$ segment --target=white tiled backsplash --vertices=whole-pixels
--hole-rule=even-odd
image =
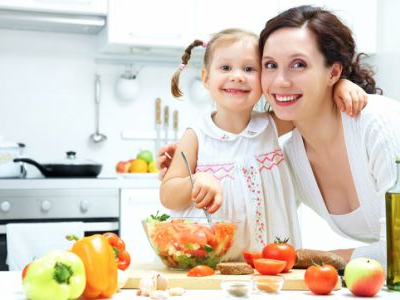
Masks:
[[[102,176],[114,175],[114,166],[117,161],[134,157],[140,149],[154,150],[155,145],[152,141],[124,140],[120,137],[123,130],[149,132],[154,131],[155,115],[155,99],[160,96],[163,107],[168,104],[170,113],[170,126],[172,126],[172,112],[178,109],[180,131],[199,116],[199,112],[211,108],[211,102],[196,103],[187,98],[182,101],[174,100],[170,93],[170,79],[175,69],[175,65],[133,65],[140,68],[137,79],[140,85],[139,95],[132,101],[124,101],[116,98],[115,87],[116,80],[124,71],[127,66],[115,64],[100,64],[95,62],[96,52],[96,37],[91,35],[80,35],[24,31],[0,30],[0,133],[9,141],[22,142],[26,144],[25,156],[32,158],[41,162],[59,160],[63,158],[66,151],[75,150],[81,159],[91,158],[104,164]],[[107,134],[108,140],[100,144],[95,144],[88,139],[95,129],[94,78],[95,73],[101,74],[101,93],[100,132]],[[198,70],[188,68],[182,76],[182,85],[185,91]],[[35,176],[39,171],[29,165],[28,176]]]

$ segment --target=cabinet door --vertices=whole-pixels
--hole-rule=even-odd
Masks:
[[[121,238],[125,241],[127,249],[130,252],[133,264],[143,262],[150,262],[157,261],[158,259],[151,247],[144,232],[141,221],[145,219],[159,210],[161,212],[166,210],[161,205],[159,201],[159,192],[158,188],[154,188],[150,189],[125,189],[121,190],[121,203],[120,226],[120,232]]]
[[[107,15],[107,0],[0,0],[0,8],[29,11],[36,11],[47,12],[80,14],[99,15]]]
[[[224,29],[231,28],[242,28],[253,32],[259,34],[264,27],[266,22],[272,17],[275,16],[278,10],[278,0],[249,0],[245,1],[241,0],[222,1],[206,0],[194,0],[195,10],[196,37],[203,38]]]
[[[283,11],[291,7],[296,7],[294,6],[309,4],[326,8],[334,13],[353,31],[353,36],[356,42],[357,52],[371,53],[376,53],[377,47],[377,25],[378,5],[377,0],[349,1],[347,0],[313,0],[309,1],[303,0],[281,0],[279,3],[279,11]]]
[[[152,46],[175,47],[181,47],[186,45],[193,35],[193,6],[191,1],[181,0],[147,0],[143,1],[135,0],[113,0],[109,2],[108,27],[108,42],[114,44],[125,44],[137,46]]]

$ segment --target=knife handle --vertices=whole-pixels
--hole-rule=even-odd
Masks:
[[[178,130],[178,112],[176,109],[173,113],[173,128],[174,130]]]
[[[166,106],[164,108],[164,126],[167,127],[168,127],[169,123],[169,108],[170,107]]]
[[[155,120],[156,124],[161,124],[161,99],[159,98],[157,98],[155,104]]]

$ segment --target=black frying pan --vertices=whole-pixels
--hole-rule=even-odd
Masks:
[[[27,158],[17,158],[12,161],[17,162],[24,162],[33,165],[39,169],[42,174],[46,177],[58,178],[97,177],[101,171],[103,165],[94,163],[92,164],[87,163],[83,164],[64,163],[66,164],[59,163],[55,164],[41,164],[31,159]]]

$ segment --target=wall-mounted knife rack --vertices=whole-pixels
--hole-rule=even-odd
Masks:
[[[162,110],[161,99],[157,98],[155,101],[155,126],[154,130],[141,131],[135,130],[123,130],[121,133],[121,138],[125,140],[141,140],[154,141],[155,145],[155,153],[157,153],[159,148],[163,145],[168,143],[177,142],[181,135],[179,131],[178,124],[179,113],[176,109],[172,113],[172,125],[170,119],[170,115],[169,106],[166,104]]]

